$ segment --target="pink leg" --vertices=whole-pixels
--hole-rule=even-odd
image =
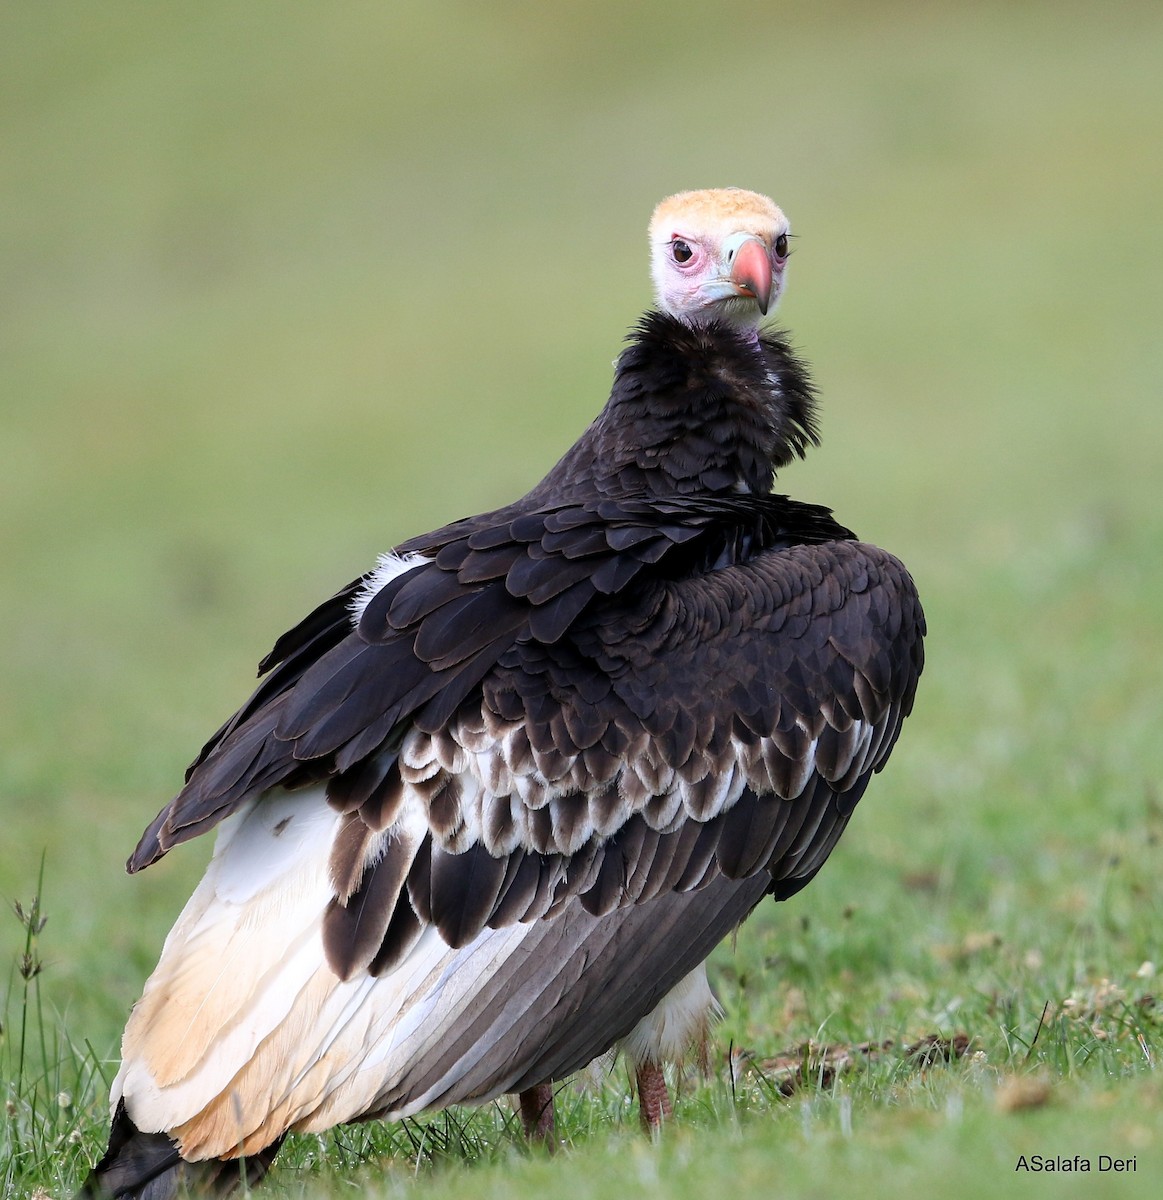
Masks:
[[[640,1118],[644,1129],[651,1132],[657,1131],[665,1120],[672,1116],[672,1107],[662,1069],[656,1064],[647,1062],[637,1068],[636,1079],[640,1109]]]
[[[521,1092],[519,1096],[519,1109],[525,1133],[528,1139],[552,1144],[555,1123],[553,1090],[551,1083],[543,1083]]]

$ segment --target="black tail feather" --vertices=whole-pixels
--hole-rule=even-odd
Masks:
[[[180,1195],[215,1197],[228,1195],[244,1182],[248,1187],[258,1182],[269,1169],[281,1144],[282,1137],[256,1155],[243,1159],[220,1159],[192,1162],[182,1159],[176,1142],[166,1134],[141,1132],[133,1123],[120,1102],[113,1119],[108,1149],[76,1195],[75,1200],[175,1200]]]

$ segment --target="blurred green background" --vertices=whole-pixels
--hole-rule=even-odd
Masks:
[[[823,446],[781,475],[779,489],[834,507],[840,520],[900,555],[915,573],[931,619],[930,659],[914,719],[830,867],[793,908],[827,916],[857,898],[882,933],[906,910],[933,939],[990,922],[1047,953],[1088,902],[1086,887],[1129,847],[1149,856],[1125,902],[1139,913],[1122,957],[1159,959],[1155,862],[1163,765],[1163,413],[1163,5],[1146,3],[452,3],[1,5],[0,22],[0,897],[30,898],[45,853],[45,990],[75,1032],[106,1052],[210,846],[194,845],[133,881],[120,865],[204,738],[248,694],[254,665],[280,632],[405,535],[510,500],[537,480],[602,405],[623,334],[650,300],[644,231],[653,203],[678,188],[736,184],[771,193],[799,235],[780,320],[812,365],[822,392]],[[934,873],[941,904],[896,886],[909,872]],[[0,965],[14,960],[24,932],[0,913]]]

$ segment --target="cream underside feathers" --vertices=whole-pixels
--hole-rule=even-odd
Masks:
[[[253,1152],[289,1127],[320,1130],[368,1111],[380,1087],[428,1045],[437,1043],[462,1007],[530,931],[528,925],[484,932],[471,946],[453,952],[429,929],[399,968],[385,976],[338,980],[322,958],[321,918],[332,893],[327,860],[340,821],[318,790],[266,794],[223,824],[209,869],[165,943],[161,959],[129,1021],[123,1042],[123,1065],[113,1087],[113,1104],[123,1095],[130,1115],[141,1130],[172,1132],[186,1157],[199,1158]],[[422,1109],[427,1099],[421,1096],[407,1111]]]

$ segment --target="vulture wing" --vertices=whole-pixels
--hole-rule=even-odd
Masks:
[[[807,884],[832,850],[871,774],[884,763],[911,704],[921,663],[922,618],[909,575],[891,555],[853,540],[821,510],[769,496],[567,506],[432,537],[426,557],[401,559],[381,578],[340,594],[285,640],[286,657],[193,769],[187,786],[145,835],[135,866],[235,813],[127,1029],[122,1087],[194,1158],[262,1148],[287,1128],[313,1129],[371,1114],[397,1115],[516,1090],[578,1069],[626,1035],[768,892],[782,899]],[[270,947],[258,933],[277,911],[281,941]],[[312,777],[326,783],[306,790],[269,790]]]

